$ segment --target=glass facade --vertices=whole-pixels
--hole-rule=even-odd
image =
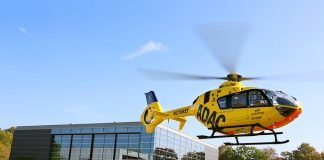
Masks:
[[[65,127],[51,130],[52,139],[50,159],[53,160],[114,160],[130,159],[153,160],[203,160],[208,159],[208,153],[212,157],[215,155],[213,159],[217,156],[217,149],[208,147],[203,143],[179,132],[177,132],[164,126],[159,126],[153,134],[146,133],[144,128],[141,124],[136,126],[114,126],[98,128],[100,127],[93,128],[85,127],[73,127],[69,128]]]
[[[178,160],[176,159],[187,160],[191,159],[200,160],[205,160],[205,145],[202,144],[190,138],[185,137],[168,130],[169,129],[161,128],[157,128],[155,134],[154,152],[154,160],[166,160],[164,159],[173,160]]]

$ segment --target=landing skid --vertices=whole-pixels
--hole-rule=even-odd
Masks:
[[[232,126],[220,127],[208,128],[213,130],[211,136],[201,135],[196,136],[200,139],[222,138],[224,138],[234,137],[237,143],[233,143],[227,142],[223,144],[227,145],[257,145],[276,144],[282,144],[287,143],[290,141],[288,140],[282,141],[278,141],[277,136],[277,135],[282,134],[284,133],[282,132],[276,132],[272,129],[269,129],[259,124],[252,124],[248,125],[244,125]],[[273,135],[275,139],[274,141],[270,142],[258,142],[244,143],[240,143],[238,139],[240,137],[247,137],[258,136],[262,136],[265,135]],[[222,131],[223,129],[230,128],[240,128],[243,127],[251,127],[250,133],[244,134],[228,134]],[[272,132],[267,132],[261,131],[263,132],[254,133],[253,131],[255,127],[259,127],[269,131],[271,131]],[[226,135],[219,135],[215,136],[215,133],[218,132],[225,134]]]

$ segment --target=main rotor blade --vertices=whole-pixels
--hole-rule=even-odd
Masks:
[[[292,73],[280,74],[267,76],[251,77],[244,77],[243,80],[262,80],[281,81],[290,81],[309,82],[323,82],[324,80],[324,70],[319,70],[317,71],[306,72]]]
[[[175,72],[163,71],[159,70],[143,69],[138,69],[139,72],[150,79],[155,80],[227,80],[227,77],[222,77],[208,76],[189,74]]]
[[[238,79],[240,80],[238,81],[242,81],[253,80],[262,80],[262,77],[243,77]]]
[[[196,30],[199,35],[210,50],[215,58],[217,59],[226,70],[227,72],[232,73],[236,72],[238,60],[245,41],[248,35],[249,27],[247,24],[233,23],[229,23],[225,24],[212,24],[197,26]]]

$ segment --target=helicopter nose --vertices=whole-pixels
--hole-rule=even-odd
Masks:
[[[299,107],[297,107],[290,115],[285,118],[289,121],[295,120],[294,119],[296,118],[302,113],[302,109]]]
[[[297,112],[297,116],[302,113],[302,108],[300,107],[298,107],[295,112]]]
[[[289,107],[283,106],[280,106],[276,107],[277,110],[282,116],[291,118],[294,117],[294,118],[299,115],[302,111],[301,107],[300,106],[296,107]]]
[[[281,111],[283,111],[285,115],[284,117],[286,117],[282,120],[274,123],[270,126],[268,127],[271,128],[278,128],[283,126],[289,123],[299,116],[302,112],[302,110],[300,106],[299,106],[295,108],[285,107],[280,107],[281,108],[289,108],[289,110],[285,109],[287,110],[281,109]],[[282,116],[284,114],[280,112],[279,106],[277,109]]]

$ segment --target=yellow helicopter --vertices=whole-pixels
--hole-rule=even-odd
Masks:
[[[203,135],[197,136],[199,139],[233,137],[236,139],[236,143],[224,143],[227,145],[248,145],[271,144],[281,144],[289,142],[289,140],[279,141],[277,135],[283,133],[274,131],[277,128],[283,127],[291,122],[302,113],[302,109],[301,104],[293,97],[288,95],[281,91],[275,91],[254,87],[246,87],[240,82],[247,80],[262,79],[259,77],[244,77],[234,71],[236,62],[235,60],[245,38],[246,34],[246,28],[232,26],[210,26],[199,30],[199,34],[203,37],[203,39],[215,54],[219,51],[228,53],[225,55],[214,54],[229,73],[226,77],[221,77],[201,76],[170,72],[151,70],[145,70],[145,74],[154,77],[167,77],[173,79],[183,79],[206,80],[214,79],[225,80],[217,89],[210,90],[202,94],[195,99],[192,104],[169,111],[164,111],[153,91],[146,93],[147,105],[141,116],[141,121],[146,128],[146,131],[150,133],[154,132],[156,126],[166,120],[171,119],[180,122],[179,131],[185,126],[187,116],[193,116],[206,127],[212,131],[211,135],[207,136]],[[263,135],[274,135],[274,141],[270,142],[239,143],[238,137],[262,136]],[[216,132],[222,135],[215,135]]]

